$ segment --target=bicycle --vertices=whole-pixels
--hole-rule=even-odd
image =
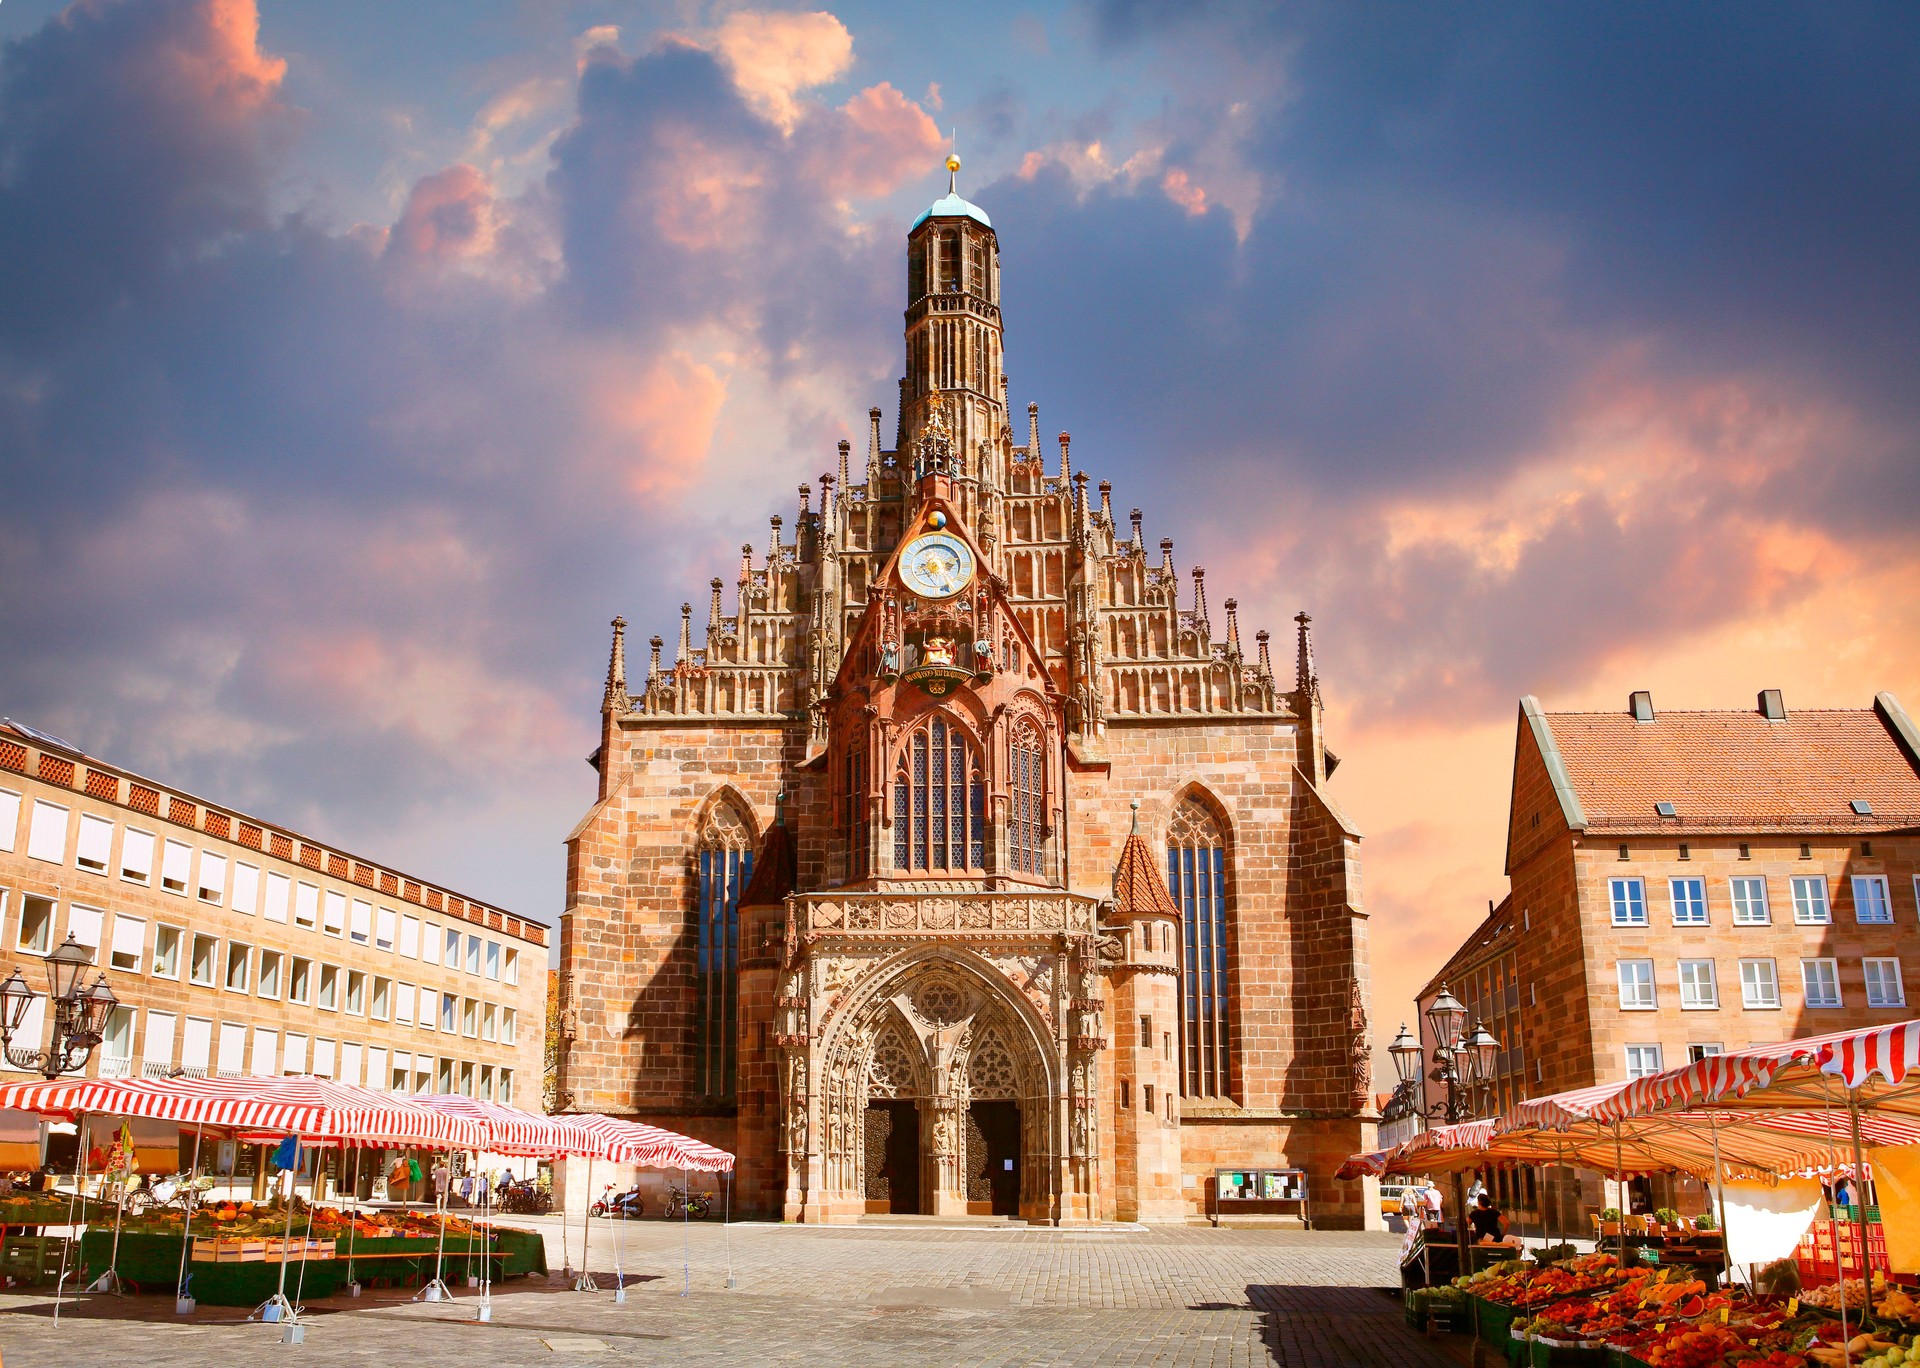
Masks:
[[[686,1189],[676,1186],[670,1186],[665,1216],[669,1220],[679,1218],[683,1215],[704,1220],[711,1214],[711,1193],[689,1193]]]

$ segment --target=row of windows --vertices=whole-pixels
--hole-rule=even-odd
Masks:
[[[157,849],[159,886],[165,892],[280,923],[287,923],[377,949],[516,986],[518,979],[518,950],[499,941],[438,924],[273,871],[244,862],[129,826],[121,831],[118,877],[128,883],[153,887]],[[64,865],[72,812],[63,805],[36,798],[32,805],[26,852],[30,858]],[[74,863],[81,870],[107,879],[113,869],[114,822],[94,814],[80,813]],[[0,850],[14,851],[21,796],[0,788]]]
[[[178,1067],[190,1076],[265,1077],[308,1074],[383,1091],[459,1093],[511,1103],[515,1071],[507,1067],[389,1049],[385,1047],[260,1027],[156,1010],[146,1010],[143,1032],[137,1009],[122,1006],[110,1016],[98,1053],[100,1077],[164,1077]],[[37,999],[22,1029],[26,1040],[38,1040],[43,1024],[44,1000]]]
[[[1662,1072],[1664,1068],[1662,1047],[1658,1044],[1629,1044],[1624,1049],[1626,1074],[1629,1079],[1638,1079]],[[1724,1054],[1724,1047],[1718,1043],[1692,1043],[1687,1046],[1688,1063],[1697,1063],[1703,1059]]]
[[[1677,960],[1676,977],[1679,1004],[1685,1010],[1711,1010],[1721,1006],[1715,959],[1708,958]],[[1742,1008],[1771,1011],[1781,1006],[1779,978],[1775,960],[1768,958],[1744,958],[1737,961]],[[1867,1007],[1902,1007],[1906,1003],[1901,963],[1896,957],[1867,957],[1860,960]],[[1803,1002],[1807,1008],[1839,1008],[1845,1006],[1839,975],[1839,961],[1833,958],[1806,958],[1799,961]],[[1659,1006],[1655,962],[1651,959],[1624,959],[1617,961],[1619,1007],[1624,1010],[1654,1010]]]
[[[1768,925],[1773,921],[1766,879],[1760,876],[1741,876],[1728,879],[1727,897],[1733,925]],[[1789,882],[1794,924],[1827,925],[1833,921],[1827,879],[1824,875],[1793,876]],[[1667,880],[1668,904],[1673,925],[1710,925],[1707,880],[1699,877],[1678,877]],[[1883,875],[1853,875],[1850,880],[1856,921],[1863,925],[1889,925],[1894,919],[1888,881]],[[1639,877],[1620,877],[1609,880],[1609,899],[1613,926],[1645,926],[1650,923],[1646,881]],[[1916,905],[1920,907],[1920,874],[1914,877]]]
[[[518,1018],[515,1009],[314,960],[157,922],[149,945],[147,919],[114,913],[106,963],[115,971],[171,980],[185,979],[192,986],[221,987],[233,992],[410,1025],[476,1038],[514,1044]],[[22,895],[17,943],[21,950],[45,955],[53,944],[57,905],[49,897]],[[88,950],[97,966],[107,914],[72,902],[68,906],[67,931]],[[11,890],[0,889],[0,926],[4,922]]]

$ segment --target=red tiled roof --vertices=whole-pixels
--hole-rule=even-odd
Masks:
[[[1145,839],[1136,830],[1125,840],[1114,878],[1114,900],[1121,913],[1157,913],[1177,917],[1180,912],[1168,889],[1157,862]]]
[[[1920,774],[1886,721],[1874,709],[1800,710],[1772,722],[1756,711],[1666,711],[1643,723],[1627,713],[1553,713],[1544,715],[1590,830],[1649,832],[1674,830],[1805,831],[1832,829],[1867,832],[1920,825]],[[1660,818],[1655,804],[1672,802],[1676,817]],[[1853,800],[1870,802],[1872,815],[1855,814]]]

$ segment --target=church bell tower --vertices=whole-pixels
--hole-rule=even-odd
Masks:
[[[948,156],[949,193],[929,207],[911,227],[908,244],[908,303],[905,315],[906,371],[901,383],[899,450],[908,451],[926,424],[935,402],[945,402],[960,475],[1001,486],[998,469],[982,469],[982,462],[998,463],[1006,434],[1005,385],[998,242],[987,213],[957,193],[958,156]]]

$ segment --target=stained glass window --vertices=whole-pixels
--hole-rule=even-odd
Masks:
[[[1226,905],[1226,853],[1223,832],[1212,811],[1191,798],[1177,808],[1168,836],[1168,884],[1181,911],[1183,937],[1181,971],[1181,1049],[1183,1094],[1192,1097],[1226,1097],[1230,1095],[1230,1047]]]
[[[912,732],[903,744],[894,771],[894,849],[896,869],[903,872],[976,871],[984,869],[984,783],[978,753],[968,732],[942,715],[935,715]]]
[[[751,876],[753,854],[750,833],[745,821],[730,805],[716,806],[703,830],[697,855],[698,905],[696,988],[699,999],[695,1055],[697,1087],[702,1095],[726,1098],[734,1094],[737,1036],[738,901]]]
[[[1010,752],[1010,786],[1012,802],[1010,839],[1012,872],[1037,876],[1042,874],[1044,806],[1044,773],[1040,736],[1034,728],[1026,725],[1014,738]]]

